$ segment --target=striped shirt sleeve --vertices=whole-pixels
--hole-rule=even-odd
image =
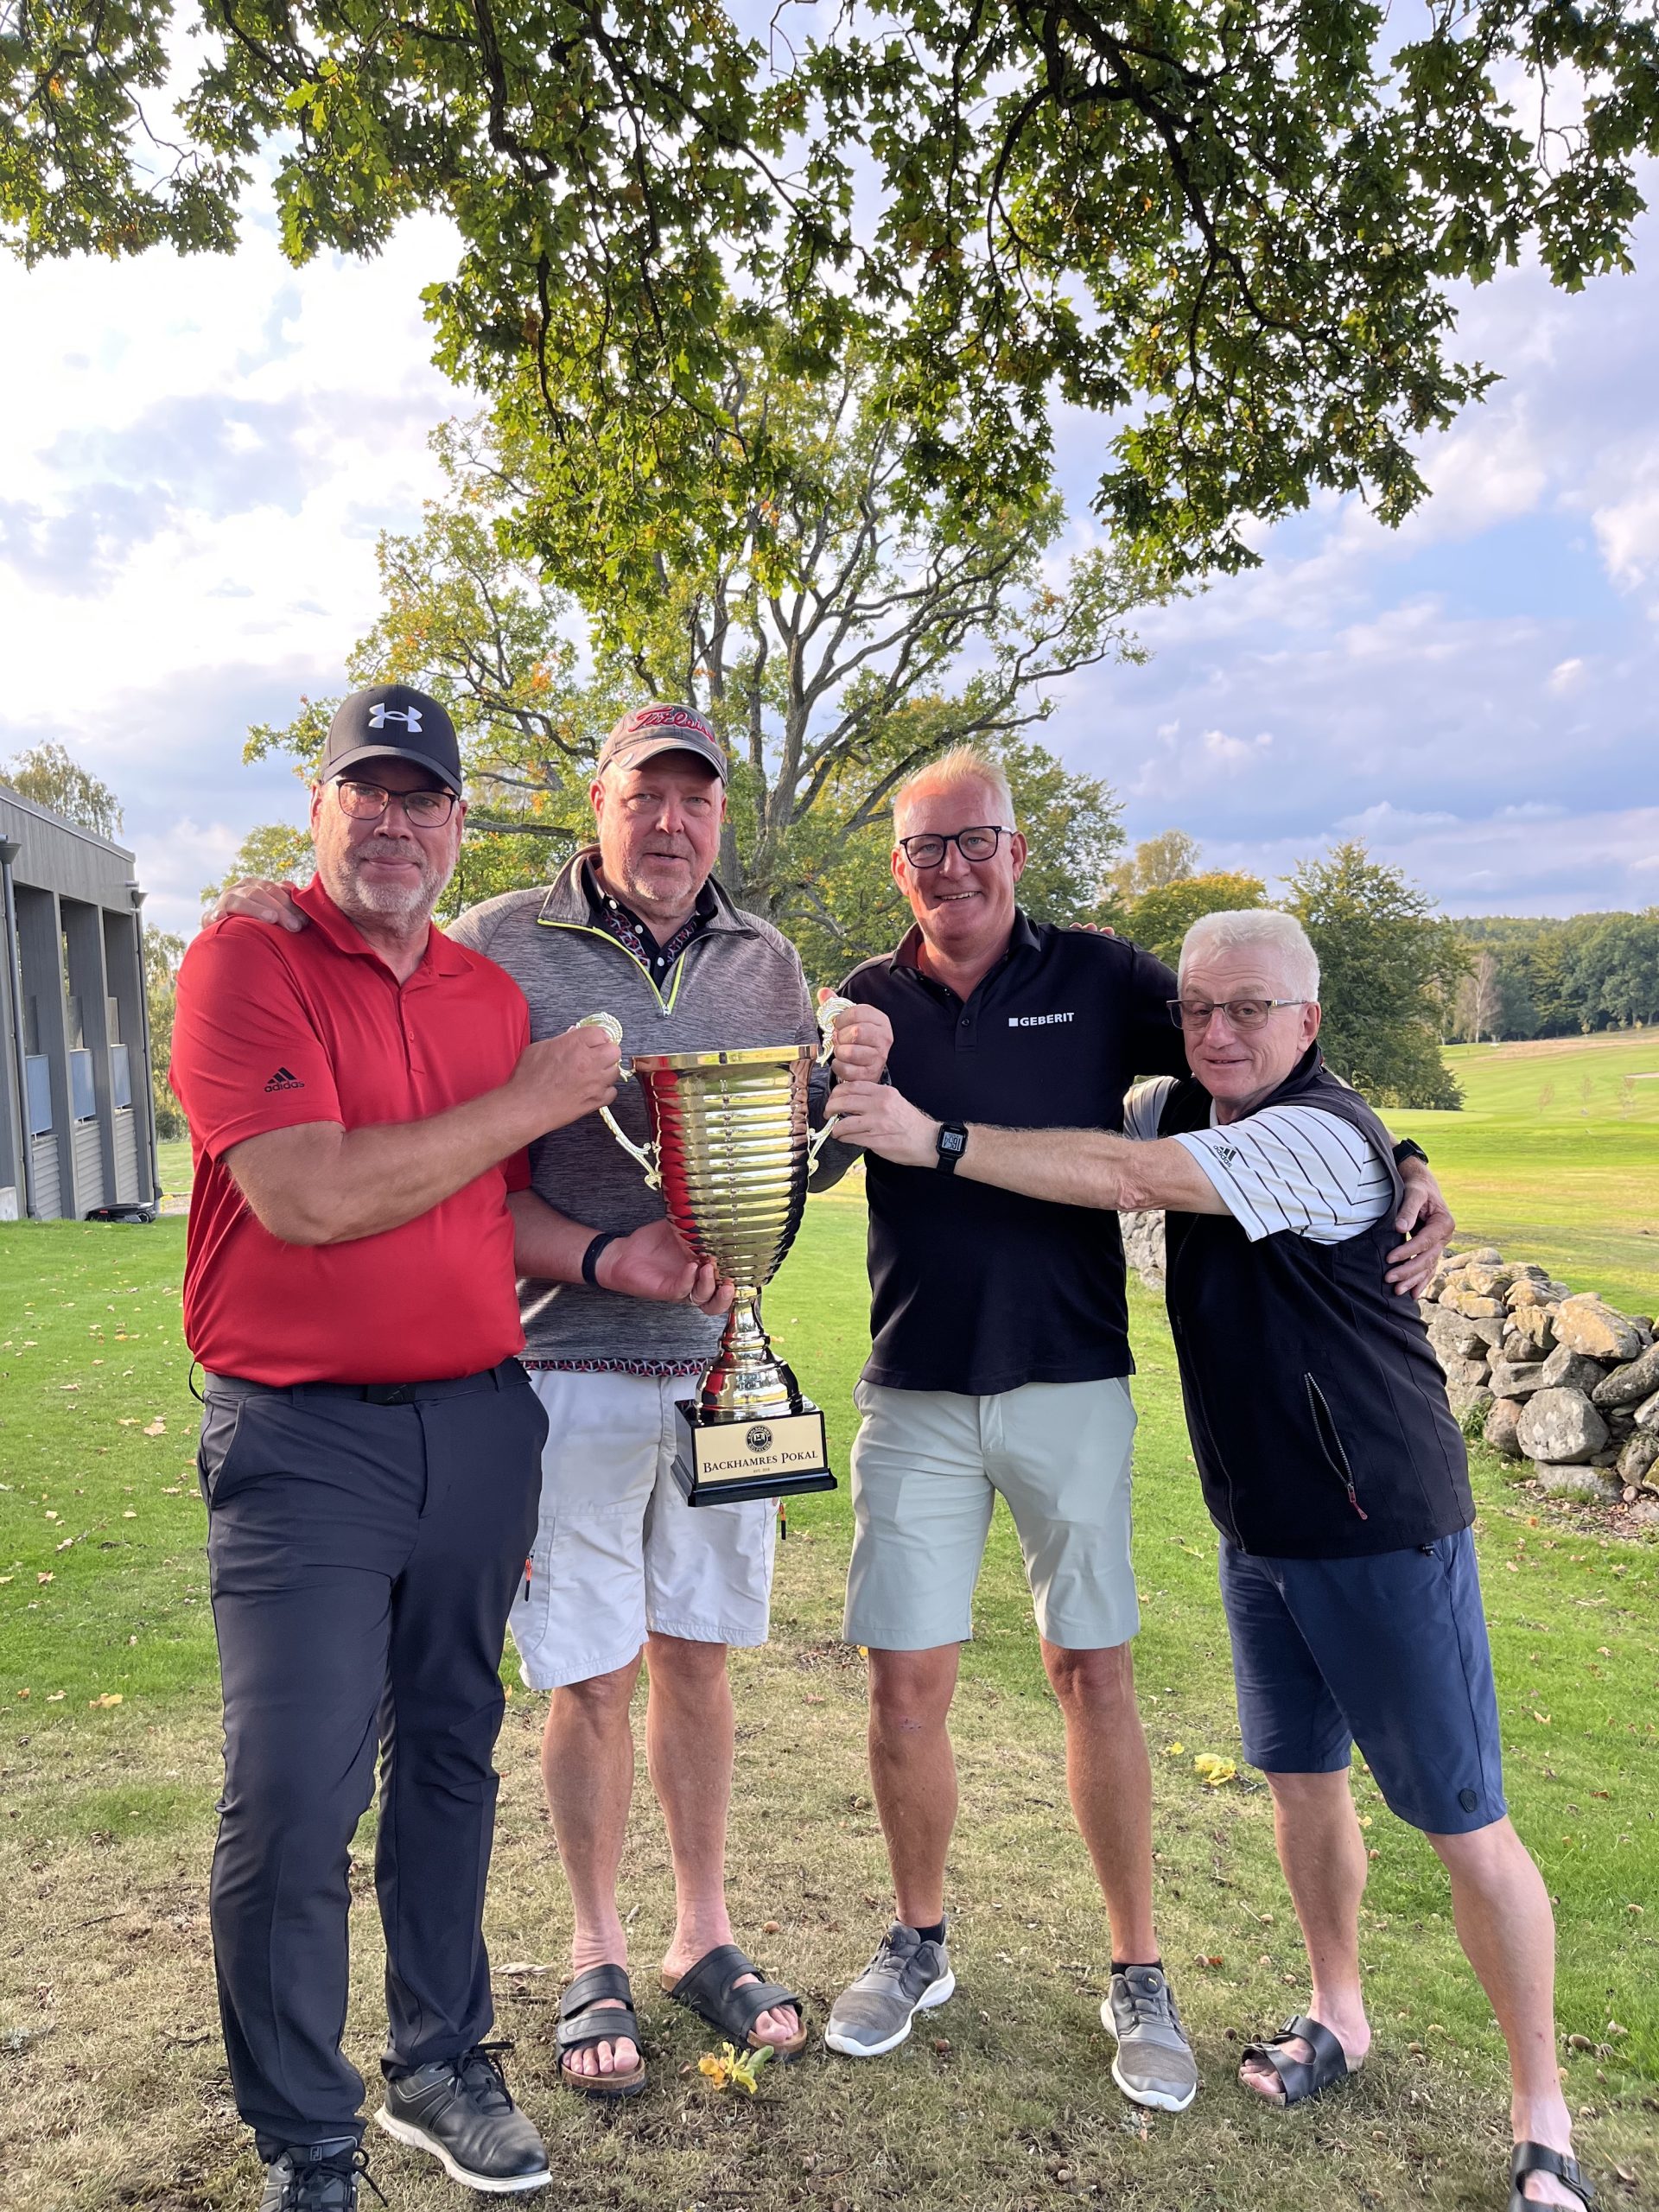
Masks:
[[[1343,1243],[1380,1218],[1390,1204],[1393,1186],[1386,1167],[1364,1138],[1346,1122],[1315,1106],[1287,1103],[1266,1108],[1240,1122],[1178,1135],[1252,1242],[1287,1230],[1323,1245]]]
[[[1130,1141],[1147,1141],[1157,1138],[1159,1122],[1170,1093],[1175,1087],[1175,1078],[1166,1074],[1138,1082],[1128,1090],[1124,1101],[1123,1135]]]

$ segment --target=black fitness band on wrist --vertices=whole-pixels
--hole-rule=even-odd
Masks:
[[[618,1240],[622,1232],[601,1231],[595,1234],[585,1249],[581,1264],[582,1280],[589,1287],[599,1287],[596,1271],[598,1261],[608,1246]]]

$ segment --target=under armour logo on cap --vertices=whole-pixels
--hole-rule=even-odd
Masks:
[[[400,759],[426,769],[457,797],[463,791],[458,740],[450,716],[440,702],[405,683],[385,683],[356,692],[343,701],[333,718],[320,769],[324,780],[351,773],[375,760]]]

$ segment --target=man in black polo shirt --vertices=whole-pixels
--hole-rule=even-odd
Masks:
[[[899,1092],[942,1124],[935,1167],[901,1166],[867,1155],[874,1348],[855,1395],[862,1418],[851,1465],[855,1529],[844,1633],[871,1654],[871,1770],[897,1890],[898,1919],[867,1970],[835,2003],[825,2041],[847,2056],[879,2056],[906,2038],[916,2012],[944,2002],[956,1986],[945,1946],[944,1873],[957,1797],[947,1720],[995,1494],[1006,1497],[1020,1532],[1046,1669],[1065,1716],[1071,1802],[1103,1891],[1113,1940],[1112,1988],[1103,2016],[1118,2042],[1113,2078],[1136,2103],[1182,2111],[1196,2094],[1198,2072],[1162,1969],[1152,1915],[1151,1774],[1135,1701],[1130,1644],[1140,1624],[1130,1554],[1130,1464],[1134,1427],[1123,1259],[1116,1217],[954,1179],[963,1122],[1122,1129],[1123,1095],[1138,1075],[1179,1075],[1185,1059],[1167,1007],[1176,981],[1162,963],[1117,938],[1032,922],[1015,904],[1026,850],[997,766],[963,750],[933,762],[898,794],[893,868],[917,921],[894,954],[861,965],[842,987],[856,1008],[836,1024],[837,1073],[845,1083],[887,1070]]]

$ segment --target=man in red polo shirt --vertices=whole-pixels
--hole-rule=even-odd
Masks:
[[[200,1463],[224,1690],[226,1771],[211,1891],[221,2012],[236,2097],[268,2168],[262,2212],[354,2212],[364,2083],[340,2050],[347,1993],[348,1847],[384,1752],[376,1876],[388,1953],[385,2127],[438,2157],[453,2177],[492,2193],[532,2189],[550,2179],[543,2143],[509,2096],[486,2037],[493,2018],[480,1917],[493,1830],[504,1624],[535,1530],[546,1418],[522,1368],[508,1192],[528,1185],[524,1147],[614,1096],[617,1047],[591,1027],[531,1044],[524,996],[501,969],[431,929],[429,917],[454,866],[465,811],[454,732],[442,706],[404,686],[381,686],[348,698],[334,718],[311,810],[317,876],[298,898],[315,926],[297,935],[232,918],[202,931],[181,970],[171,1078],[190,1122],[196,1164],[185,1295],[186,1338],[207,1373]],[[709,1294],[713,1284],[680,1255],[660,1294]]]

